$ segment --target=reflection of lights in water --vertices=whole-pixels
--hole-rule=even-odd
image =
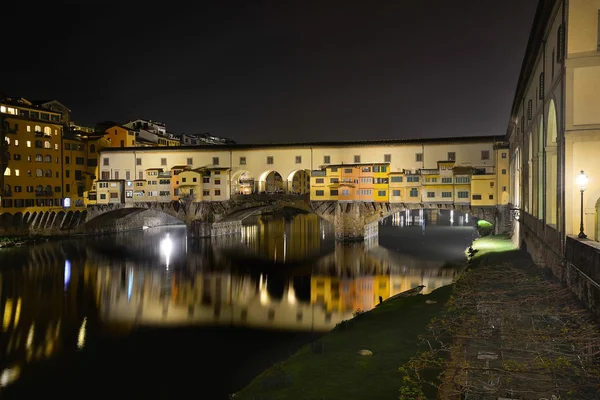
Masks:
[[[467,212],[465,215],[465,222],[468,223],[469,221],[469,215]]]
[[[160,249],[161,255],[165,256],[166,262],[166,267],[168,270],[169,266],[170,258],[172,252],[173,244],[168,234],[167,235],[160,243]]]
[[[267,277],[265,276],[263,282],[263,275],[261,274],[259,278],[259,284],[260,300],[261,304],[267,304],[269,301],[269,297],[267,289]]]
[[[33,343],[35,327],[34,329],[34,323],[32,323],[29,330],[26,342],[26,348],[29,349]]]
[[[79,330],[78,335],[77,345],[78,349],[82,349],[85,345],[86,329],[87,321],[87,317],[85,317]]]
[[[453,224],[454,222],[454,210],[450,210],[450,223]]]
[[[290,304],[295,304],[296,302],[296,298],[295,291],[293,285],[293,280],[290,280],[289,284],[288,285],[287,299]]]
[[[128,286],[127,297],[128,301],[131,299],[133,286],[133,272],[131,269],[128,274]]]
[[[284,231],[283,238],[283,260],[284,264],[286,262],[287,248],[287,236],[285,232]]]
[[[70,280],[71,274],[71,264],[69,260],[65,260],[64,271],[64,288],[66,289]]]
[[[13,367],[15,368],[10,368],[4,369],[0,375],[0,387],[4,387],[15,381],[19,377],[20,373],[20,367]]]

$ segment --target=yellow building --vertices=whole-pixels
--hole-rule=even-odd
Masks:
[[[389,202],[389,164],[377,164],[372,166],[373,172],[373,198],[375,202]]]
[[[404,202],[408,204],[417,204],[421,202],[421,176],[420,172],[416,171],[405,171],[405,189],[406,197]]]
[[[0,125],[4,128],[2,134],[5,149],[3,170],[0,174],[0,195],[1,199],[0,208],[0,213],[31,213],[63,208],[64,186],[62,171],[61,150],[63,129],[60,123],[61,114],[37,106],[23,98],[5,98],[0,100]]]
[[[179,181],[179,189],[178,194],[179,198],[189,199],[191,201],[202,201],[202,195],[203,170],[199,169],[192,170],[185,170],[179,173],[178,177]]]
[[[120,125],[115,125],[105,130],[107,139],[109,139],[112,147],[136,147],[136,136],[134,130]]]
[[[474,174],[471,178],[471,205],[476,206],[491,206],[496,205],[496,174]]]
[[[180,141],[177,139],[172,138],[164,136],[159,136],[158,139],[158,146],[165,146],[169,147],[180,146]]]
[[[458,167],[454,166],[453,170],[454,194],[455,204],[460,205],[469,205],[471,200],[471,178],[473,174],[473,167]]]
[[[508,172],[510,167],[509,156],[509,146],[507,145],[498,145],[495,147],[496,157],[495,156],[496,164],[495,172],[496,178],[496,193],[495,197],[497,205],[508,205],[510,200],[509,195],[510,176]]]

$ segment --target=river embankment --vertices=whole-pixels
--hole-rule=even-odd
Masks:
[[[526,399],[555,398],[595,399],[599,397],[600,370],[599,366],[600,331],[592,313],[576,300],[572,293],[544,269],[535,266],[527,253],[516,248],[508,236],[487,236],[473,242],[467,271],[453,284],[438,289],[427,295],[394,299],[339,325],[332,331],[286,360],[269,368],[233,397],[237,399],[391,399],[420,400],[431,398],[457,399],[466,392],[483,399],[512,398]],[[360,350],[369,350],[373,355],[359,355]]]

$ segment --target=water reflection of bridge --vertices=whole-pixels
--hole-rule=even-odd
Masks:
[[[98,273],[98,301],[101,319],[108,323],[123,323],[135,325],[218,325],[251,327],[255,328],[321,331],[329,330],[342,320],[350,318],[355,310],[367,310],[375,306],[380,296],[384,299],[420,284],[427,285],[427,292],[451,282],[457,270],[436,269],[427,271],[412,269],[399,274],[390,273],[378,275],[333,276],[316,274],[311,276],[310,298],[303,299],[296,295],[296,287],[292,276],[287,280],[282,295],[277,296],[272,293],[268,276],[237,275],[230,272],[198,272],[190,274],[185,271],[170,272],[159,270],[99,268]]]

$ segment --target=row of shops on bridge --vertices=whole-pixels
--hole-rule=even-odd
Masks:
[[[299,170],[285,180],[276,170],[256,179],[246,171],[233,171],[229,168],[210,165],[199,168],[192,168],[186,165],[177,165],[170,168],[154,167],[139,171],[137,178],[132,180],[130,174],[123,176],[105,176],[94,183],[92,190],[84,194],[86,205],[120,203],[190,201],[226,201],[232,198],[256,194],[267,194],[310,195],[310,201],[349,201],[421,204],[426,203],[483,206],[508,205],[508,189],[509,183],[507,150],[496,158],[496,166],[488,169],[480,169],[468,166],[456,166],[454,161],[438,161],[437,168],[391,171],[389,163],[330,164],[314,170]]]

